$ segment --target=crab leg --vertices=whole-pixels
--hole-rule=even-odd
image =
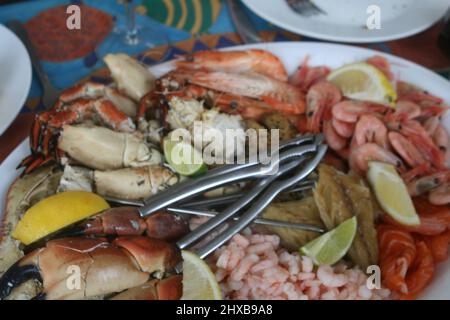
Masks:
[[[85,83],[79,84],[62,92],[62,93],[59,99],[63,104],[67,104],[73,101],[83,98],[95,99],[99,99],[103,98],[110,101],[112,103],[121,111],[130,117],[134,117],[136,115],[137,105],[135,102],[120,92],[116,89],[107,86],[103,84],[92,82],[87,82]]]

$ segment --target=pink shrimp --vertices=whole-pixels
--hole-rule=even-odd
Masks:
[[[397,128],[390,127],[398,131],[411,141],[422,154],[425,158],[428,161],[434,166],[439,169],[444,168],[445,166],[445,157],[436,145],[423,126],[419,122],[415,121],[408,121],[408,122],[397,124]]]
[[[445,205],[450,203],[450,182],[447,182],[430,191],[428,195],[428,199],[432,204],[437,205]]]
[[[386,127],[381,120],[374,115],[369,114],[367,115],[362,115],[356,125],[353,137],[352,144],[352,148],[361,146],[362,145],[373,142],[377,144],[384,149],[388,149],[388,139],[387,135],[388,131]]]
[[[402,168],[403,165],[401,159],[399,158],[391,152],[385,149],[374,143],[367,143],[351,150],[349,160],[349,164],[351,169],[358,173],[365,173],[368,169],[368,163],[371,161],[378,161],[392,164],[398,168]]]
[[[399,154],[406,163],[412,167],[418,166],[422,164],[427,162],[421,152],[416,148],[414,144],[401,134],[393,131],[388,134],[389,141],[394,150]]]
[[[381,56],[377,55],[366,60],[367,63],[370,64],[380,70],[389,80],[393,80],[394,78],[389,61],[385,58]]]
[[[416,119],[417,118],[421,116],[421,107],[418,105],[410,101],[402,100],[397,102],[397,106],[396,107],[395,112],[388,113],[385,117],[386,122],[399,122]]]
[[[337,133],[332,125],[331,120],[330,122],[329,120],[324,122],[323,127],[323,133],[325,137],[326,141],[330,148],[336,151],[340,150],[346,147],[347,145],[347,139],[343,137],[342,137]]]
[[[350,138],[352,137],[355,130],[355,124],[341,121],[334,117],[332,119],[332,123],[333,127],[337,133],[341,136],[345,138]]]
[[[326,79],[327,76],[331,71],[329,67],[323,66],[311,67],[308,65],[309,57],[306,57],[302,63],[291,77],[290,76],[289,82],[293,85],[300,88],[302,91],[306,92],[315,84]]]
[[[367,114],[383,113],[387,111],[388,107],[381,105],[365,102],[349,100],[346,100],[336,104],[332,108],[332,116],[341,121],[349,123],[356,123],[360,116]]]
[[[321,82],[316,84],[308,91],[306,99],[307,101],[306,111],[308,122],[308,130],[311,132],[316,133],[320,132],[320,126],[324,116],[328,116],[327,112],[330,108],[341,100],[342,96],[340,90],[334,85],[328,82]]]
[[[418,196],[437,188],[442,185],[448,182],[450,178],[450,171],[446,170],[445,171],[441,171],[433,173],[420,176],[417,172],[415,177],[409,173],[409,177],[404,177],[408,190],[409,194],[412,196]],[[418,169],[424,166],[419,166]]]

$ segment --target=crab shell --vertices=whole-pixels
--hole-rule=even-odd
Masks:
[[[15,262],[23,257],[23,252],[19,247],[19,243],[11,237],[11,233],[16,226],[22,215],[26,210],[30,206],[46,197],[55,193],[62,173],[60,170],[53,166],[43,166],[30,174],[15,180],[11,185],[7,193],[5,201],[5,205],[2,219],[0,223],[0,276],[2,276]],[[37,294],[37,286],[35,282],[31,281],[27,281],[15,289],[8,298],[11,299],[29,299],[33,297]]]
[[[167,271],[173,269],[181,259],[179,250],[167,242],[140,236],[118,237],[111,243],[104,239],[82,238],[67,238],[48,241],[46,247],[38,249],[26,256],[7,271],[0,281],[0,297],[5,298],[9,293],[11,285],[15,285],[28,278],[42,279],[43,290],[39,297],[52,300],[69,299],[84,299],[123,291],[127,289],[140,286],[148,282],[151,275],[162,278]]]

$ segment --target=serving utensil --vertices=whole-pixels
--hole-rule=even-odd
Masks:
[[[266,165],[253,161],[246,162],[245,164],[236,164],[226,165],[209,171],[202,176],[196,179],[189,179],[178,184],[143,201],[145,205],[139,209],[141,216],[145,217],[173,204],[190,198],[229,183],[241,181],[252,178],[261,178],[273,171],[277,167],[279,166],[280,162],[292,156],[296,152],[291,150],[292,154],[288,153],[283,153],[283,151],[295,146],[299,146],[312,142],[316,145],[320,144],[323,140],[323,135],[318,135],[314,136],[310,135],[304,135],[288,141],[280,145],[279,151],[280,155],[277,159]]]
[[[277,180],[272,183],[263,193],[259,195],[257,199],[250,207],[247,211],[240,216],[239,220],[231,222],[228,227],[228,228],[206,244],[195,250],[197,255],[203,259],[215,250],[231,239],[233,236],[241,231],[257,218],[260,213],[270,204],[279,193],[291,187],[308,176],[317,166],[320,162],[325,154],[327,148],[324,144],[317,147],[317,151],[312,159],[308,161],[305,165],[298,169],[295,174],[287,178]],[[192,232],[187,236],[176,243],[182,247],[187,242],[186,239],[194,232]],[[182,265],[181,263],[174,268],[178,273],[182,272]],[[210,221],[220,216],[218,215],[196,229],[196,230],[203,226],[210,224]],[[208,229],[208,227],[204,227],[204,229]]]
[[[35,72],[42,86],[43,94],[42,98],[42,102],[46,109],[48,110],[53,107],[60,97],[61,91],[52,85],[40,62],[35,49],[30,39],[26,30],[21,22],[17,20],[13,20],[6,23],[7,27],[15,33],[24,44],[28,52]]]
[[[298,14],[307,17],[309,17],[321,14],[326,14],[324,11],[317,6],[310,0],[286,0],[289,6]]]

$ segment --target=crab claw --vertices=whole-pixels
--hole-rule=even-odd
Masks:
[[[21,284],[29,280],[34,279],[42,282],[42,278],[38,267],[35,263],[28,264],[21,260],[20,260],[8,269],[3,275],[0,279],[0,300],[6,299],[11,293],[13,289],[17,287]]]
[[[141,270],[150,274],[154,274],[158,278],[162,278],[165,272],[174,268],[181,260],[181,255],[179,250],[173,245],[167,242],[146,237],[134,236],[119,237],[113,241],[113,245],[124,249],[135,259]]]
[[[111,300],[177,300],[181,299],[182,293],[182,275],[175,275],[165,279],[159,280],[153,280],[143,285],[129,289],[113,297]]]

